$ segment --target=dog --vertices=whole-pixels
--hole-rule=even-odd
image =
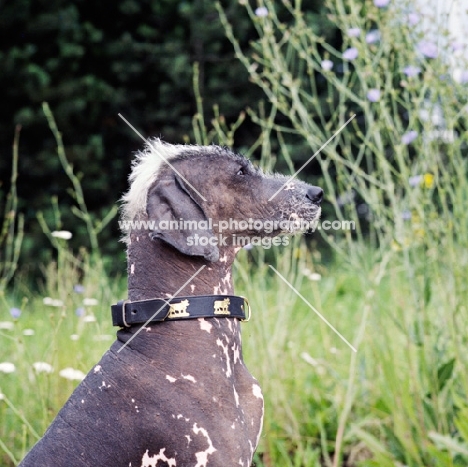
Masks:
[[[120,327],[116,341],[75,390],[44,435],[21,462],[20,467],[205,467],[250,466],[261,432],[263,417],[263,397],[259,384],[245,366],[242,355],[240,322],[248,319],[248,308],[244,299],[234,295],[231,269],[235,256],[247,240],[268,238],[273,242],[281,233],[294,233],[302,229],[298,220],[312,222],[318,220],[323,193],[320,188],[279,175],[267,175],[242,156],[224,147],[214,146],[171,145],[154,138],[137,156],[130,175],[130,188],[123,198],[121,224],[127,246],[128,299],[112,307],[113,323]]]

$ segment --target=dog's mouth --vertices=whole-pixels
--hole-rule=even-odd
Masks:
[[[310,195],[305,196],[301,193],[284,200],[279,207],[280,209],[280,214],[283,221],[281,224],[281,233],[291,234],[302,233],[315,230],[321,214],[321,203],[322,197],[313,200]]]
[[[292,234],[309,232],[315,230],[321,214],[321,207],[314,205],[306,205],[304,208],[291,213],[287,216],[283,215],[283,220],[280,224],[282,234]]]

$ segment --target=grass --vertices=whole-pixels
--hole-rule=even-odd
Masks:
[[[466,352],[455,344],[466,345],[467,321],[452,315],[444,304],[449,294],[442,282],[433,288],[433,303],[422,310],[410,303],[414,285],[406,275],[403,256],[398,251],[387,262],[380,281],[376,282],[377,270],[371,270],[369,284],[364,283],[347,262],[324,265],[318,251],[310,251],[299,238],[288,248],[281,248],[267,260],[263,250],[241,252],[235,267],[236,292],[249,298],[253,312],[253,319],[243,326],[244,355],[249,369],[259,380],[265,395],[265,424],[256,460],[258,466],[386,465],[445,466],[466,465],[466,434],[456,428],[464,423],[468,407],[466,400]],[[111,344],[115,332],[110,323],[109,305],[125,295],[124,281],[112,281],[95,267],[88,267],[79,278],[74,261],[49,264],[43,291],[24,296],[21,316],[14,321],[4,305],[0,321],[13,323],[12,329],[1,329],[2,346],[0,360],[15,364],[15,372],[2,375],[0,389],[3,396],[0,406],[1,465],[13,466],[44,431],[78,382],[62,377],[59,371],[69,367],[87,373]],[[359,350],[355,353],[267,266],[271,263],[323,315]],[[32,365],[43,361],[54,367],[52,372],[37,372]],[[334,461],[340,427],[343,426],[339,460]],[[45,296],[62,302],[53,306],[44,304]],[[83,305],[85,299],[96,299],[96,305]],[[416,283],[424,277],[414,277]]]
[[[277,142],[280,151],[293,172],[292,155],[308,148],[311,155],[355,114],[355,118],[312,162],[320,165],[329,217],[356,220],[356,232],[322,236],[337,254],[338,262],[324,275],[318,291],[303,283],[304,295],[340,329],[359,351],[337,361],[325,351],[330,348],[329,330],[320,329],[319,335],[308,329],[300,302],[285,302],[288,292],[280,282],[269,283],[257,276],[247,284],[265,284],[261,296],[277,293],[268,306],[279,304],[299,315],[282,328],[297,346],[294,358],[283,344],[275,358],[290,358],[274,378],[275,367],[267,354],[262,361],[268,369],[262,382],[268,393],[283,395],[270,406],[270,420],[261,458],[265,465],[456,466],[468,463],[467,412],[467,305],[468,226],[467,103],[462,84],[453,78],[453,37],[441,18],[427,18],[410,2],[390,2],[382,9],[375,3],[349,0],[327,1],[319,23],[296,2],[283,1],[281,7],[268,0],[261,2],[267,14],[258,15],[248,2],[242,2],[259,35],[252,43],[255,52],[248,56],[242,49],[225,13],[218,7],[227,34],[253,82],[263,89],[267,105],[247,113],[262,128],[264,140]],[[311,366],[318,376],[318,360],[324,362],[321,375],[306,381],[302,350],[313,343]],[[328,30],[340,30],[343,44],[338,50],[328,42]],[[420,46],[436,38],[437,57],[423,52]],[[468,68],[466,57],[460,56],[456,67]],[[283,369],[295,374],[293,380],[283,379]],[[297,331],[289,334],[294,323],[299,322]],[[368,33],[379,39],[368,41]],[[271,379],[282,382],[268,386]],[[407,73],[409,64],[416,73]],[[323,295],[329,286],[332,294]]]
[[[15,465],[43,433],[79,381],[59,375],[61,370],[72,368],[86,374],[114,340],[115,332],[110,321],[109,306],[118,297],[123,296],[124,284],[122,280],[112,281],[95,265],[80,263],[86,270],[79,277],[76,262],[63,261],[48,265],[45,272],[46,279],[41,292],[32,293],[16,291],[16,296],[21,298],[21,315],[14,320],[9,311],[18,300],[11,297],[4,299],[0,319],[0,338],[2,342],[0,361],[14,364],[15,370],[11,373],[1,373],[0,388],[1,397],[0,406],[0,438],[4,452],[0,456],[0,465]]]
[[[12,330],[1,330],[3,344],[0,355],[0,361],[12,362],[16,368],[14,372],[3,375],[0,389],[5,398],[0,406],[1,412],[0,440],[12,455],[3,454],[2,465],[13,465],[44,431],[77,383],[60,376],[60,370],[71,367],[86,373],[90,370],[110,344],[115,331],[110,324],[109,304],[125,294],[124,284],[114,287],[103,273],[89,267],[80,281],[73,263],[51,264],[47,270],[43,292],[24,297],[21,317],[13,321],[4,306],[0,321],[13,323]],[[301,301],[293,291],[271,271],[263,260],[261,251],[253,254],[243,251],[236,267],[237,293],[245,293],[250,299],[254,315],[252,321],[243,327],[246,360],[252,372],[261,382],[266,394],[266,415],[261,457],[273,459],[277,456],[281,461],[272,465],[290,465],[281,463],[294,451],[297,458],[303,459],[301,451],[311,458],[319,446],[320,433],[314,420],[320,420],[328,426],[327,413],[336,411],[334,400],[338,397],[322,389],[346,377],[351,351]],[[347,303],[356,303],[356,284],[347,274],[330,277],[324,276],[321,282],[310,282],[300,273],[308,254],[304,246],[298,244],[289,251],[281,251],[276,266],[288,277],[298,276],[292,282],[322,311],[322,306],[333,310],[330,320],[335,319],[342,332],[352,337],[359,322],[359,308],[348,309]],[[51,373],[38,373],[33,367],[34,362],[46,362],[54,368]],[[84,298],[95,298],[98,304],[90,307],[83,306]],[[62,302],[57,306],[43,304],[46,296]],[[79,282],[83,287],[83,293],[76,293],[73,288]],[[340,305],[329,304],[331,297],[339,297]],[[85,315],[77,316],[76,309],[86,308]],[[306,418],[298,417],[305,409],[308,414]],[[332,376],[331,380],[319,382],[325,376]],[[317,367],[311,364],[312,358],[317,361]],[[97,321],[87,321],[91,315]]]
[[[294,272],[287,263],[292,257],[287,253],[279,259],[278,270],[283,270],[305,297],[359,349],[355,355],[281,280],[270,274],[265,264],[256,271],[253,279],[246,273],[242,286],[257,310],[251,327],[244,329],[245,352],[251,372],[258,377],[266,396],[266,410],[264,434],[257,458],[261,466],[379,465],[449,466],[466,464],[466,435],[457,428],[464,420],[462,414],[466,414],[466,384],[464,374],[466,367],[466,316],[455,318],[445,303],[449,294],[445,289],[446,283],[442,282],[432,290],[436,298],[422,310],[412,305],[409,299],[414,292],[414,284],[407,277],[402,256],[397,254],[389,260],[380,281],[374,281],[379,271],[370,271],[369,285],[361,282],[349,264],[336,264],[326,269],[319,261],[314,264],[323,273],[320,282],[311,281],[303,272],[311,253],[304,249]],[[458,321],[456,327],[449,323],[454,318]]]
[[[321,169],[328,219],[355,220],[355,232],[316,232],[314,239],[321,238],[320,250],[297,237],[288,248],[241,251],[235,265],[236,292],[249,298],[254,315],[243,327],[244,356],[250,370],[259,380],[265,394],[265,425],[255,460],[257,467],[459,467],[468,465],[468,287],[465,279],[468,268],[468,137],[467,100],[463,87],[451,79],[450,62],[417,54],[416,42],[424,40],[425,29],[404,23],[410,3],[402,11],[394,1],[381,10],[372,2],[348,0],[326,2],[329,20],[343,32],[343,51],[332,48],[295,3],[284,0],[280,21],[273,2],[265,0],[267,15],[258,17],[247,2],[242,2],[259,32],[252,57],[244,56],[225,15],[219,10],[227,33],[253,81],[264,90],[267,101],[229,125],[216,108],[211,131],[207,130],[201,97],[196,92],[198,112],[194,119],[195,143],[233,144],[235,132],[247,116],[259,125],[260,137],[245,154],[261,154],[260,166],[268,170],[275,168],[276,149],[293,174],[295,150],[309,146],[312,155],[354,112],[358,115],[314,161]],[[52,227],[39,218],[57,253],[56,262],[45,266],[43,290],[31,293],[20,279],[1,298],[0,321],[13,329],[0,329],[0,361],[16,365],[3,367],[0,383],[0,465],[13,466],[42,433],[78,382],[59,375],[68,366],[86,373],[108,347],[114,330],[110,327],[109,304],[126,295],[123,278],[108,278],[99,255],[97,234],[116,214],[112,211],[101,221],[93,219],[82,202],[79,180],[68,165],[57,128],[48,107],[44,107],[59,148],[58,156],[75,189],[75,214],[90,230],[90,253],[69,251],[66,242],[52,233],[61,229],[59,208]],[[1,229],[13,235],[1,237],[9,264],[0,277],[10,278],[21,239],[21,219],[14,211]],[[356,353],[276,274],[271,265],[357,349]],[[368,45],[364,34],[378,27],[380,40]],[[50,364],[54,371],[39,373],[32,368],[36,361]],[[352,62],[344,60],[344,49],[355,48],[359,54]],[[405,76],[407,65],[419,65],[418,75]],[[323,245],[335,253],[332,261],[324,261]],[[8,310],[21,307],[21,316],[14,320]],[[322,70],[322,60],[332,60],[334,69]],[[359,27],[360,37],[349,36],[349,29]],[[449,31],[445,31],[444,43],[449,44]],[[441,49],[440,58],[450,53]],[[12,195],[9,206],[16,206]],[[84,286],[78,294],[76,284]]]
[[[406,242],[389,242],[382,247],[371,246],[361,237],[339,233],[324,238],[340,253],[332,262],[323,261],[320,250],[296,236],[289,246],[270,250],[241,251],[234,269],[237,293],[249,297],[254,317],[243,329],[245,359],[250,370],[258,378],[265,393],[265,424],[255,462],[258,467],[289,466],[319,467],[360,466],[463,466],[468,462],[467,340],[467,316],[468,291],[465,280],[467,254],[458,232],[464,225],[455,224],[443,237],[435,237],[439,224],[429,217],[417,221],[412,219],[401,227]],[[44,266],[44,279],[40,291],[34,293],[20,277],[1,299],[0,324],[0,372],[0,464],[7,466],[16,465],[26,452],[40,437],[77,384],[80,377],[92,368],[109,346],[115,332],[110,323],[109,305],[125,295],[125,278],[108,278],[96,248],[73,253],[56,229],[61,228],[60,209],[56,206],[56,219],[51,227],[39,216],[40,221],[56,252],[56,261]],[[356,348],[356,353],[299,297],[296,290]],[[413,190],[424,205],[428,193],[424,186]],[[286,284],[270,266],[274,267],[291,285]],[[263,129],[261,139],[269,138],[267,130]],[[467,180],[456,189],[466,190]],[[270,158],[261,162],[268,167]]]

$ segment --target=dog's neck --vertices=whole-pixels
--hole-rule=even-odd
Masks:
[[[213,263],[209,262],[200,257],[191,257],[182,254],[159,239],[151,240],[146,232],[132,232],[127,252],[128,266],[128,298],[132,301],[147,300],[157,298],[180,297],[198,295],[233,295],[231,269],[235,254],[234,250],[221,251],[220,261]],[[186,346],[172,346],[182,339],[190,343],[190,354],[198,355],[201,360],[210,357],[217,347],[216,343],[228,339],[241,350],[240,324],[237,320],[222,318],[205,321],[203,319],[171,321],[146,326],[145,332],[140,332],[137,338],[132,341],[129,346],[150,358],[159,358],[167,352],[167,344],[171,343],[171,361],[177,360],[181,371],[189,372],[190,368],[184,366],[187,355]],[[118,339],[124,343],[133,336],[139,326],[118,331]],[[229,356],[231,367],[235,362],[235,354]],[[212,352],[206,352],[211,347]]]
[[[128,297],[131,301],[146,300],[156,298],[167,298],[173,296],[213,295],[234,295],[232,276],[232,266],[237,250],[231,247],[220,248],[220,259],[216,262],[210,262],[200,257],[193,257],[182,254],[159,239],[151,240],[146,231],[135,231],[130,234],[130,240],[127,252],[128,286]]]

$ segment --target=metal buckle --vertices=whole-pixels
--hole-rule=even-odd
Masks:
[[[122,320],[124,324],[125,327],[130,327],[130,325],[126,322],[125,315],[125,308],[126,304],[132,302],[128,299],[122,301]]]
[[[241,319],[241,322],[248,322],[250,320],[251,316],[251,308],[249,302],[247,298],[242,296],[241,298],[243,298],[244,302],[247,306],[248,314],[247,312],[247,317],[243,319]]]

